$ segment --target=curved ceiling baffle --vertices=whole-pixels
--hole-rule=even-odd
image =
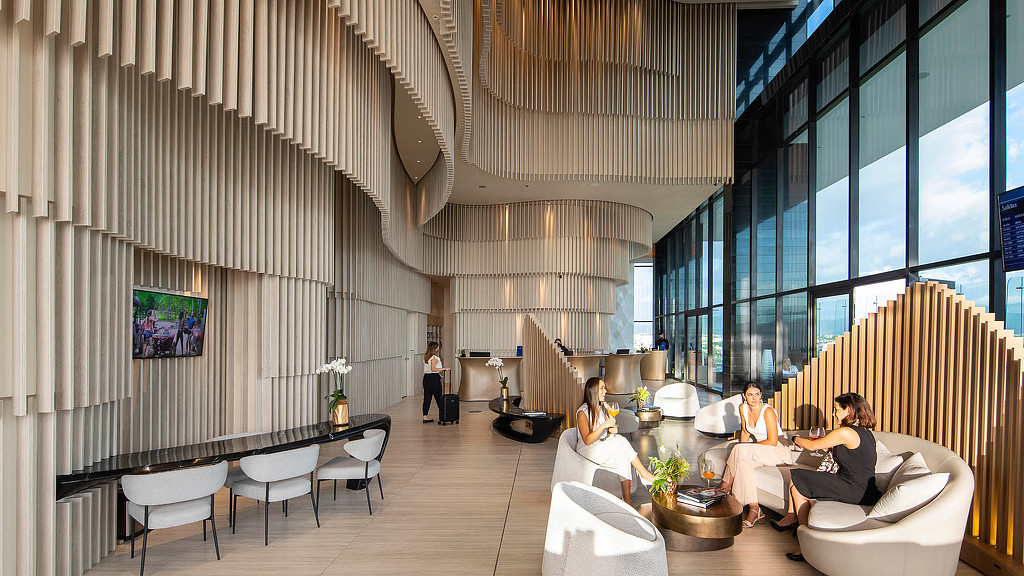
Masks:
[[[614,287],[628,282],[630,261],[650,251],[651,215],[642,209],[618,203],[583,200],[554,200],[477,206],[450,204],[425,226],[425,272],[451,277],[451,307],[456,347],[489,350],[495,354],[512,355],[521,342],[521,328],[524,315],[531,312],[552,332],[562,336],[569,346],[581,352],[607,349],[609,316],[614,313]]]
[[[526,180],[603,181],[673,184],[724,184],[732,179],[732,136],[735,107],[735,34],[736,8],[734,4],[684,4],[654,0],[610,0],[598,4],[541,0],[478,0],[473,42],[477,53],[473,92],[473,126],[469,160],[488,173]]]

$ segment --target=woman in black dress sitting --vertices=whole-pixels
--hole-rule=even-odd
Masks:
[[[778,522],[772,522],[773,527],[779,530],[795,529],[800,523],[806,525],[810,508],[810,500],[833,500],[852,504],[873,505],[881,495],[875,485],[876,444],[873,434],[867,429],[875,427],[875,418],[869,403],[857,393],[845,393],[834,398],[834,416],[841,426],[821,439],[811,440],[797,437],[793,441],[805,450],[821,450],[831,448],[839,471],[835,473],[795,469],[791,473],[789,513]],[[796,553],[787,553],[787,558],[797,561],[804,561],[798,547]]]

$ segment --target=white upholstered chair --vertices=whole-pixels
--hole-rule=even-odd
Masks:
[[[664,416],[682,418],[694,418],[700,408],[699,400],[696,389],[693,385],[685,383],[672,383],[658,389],[654,397],[654,405],[660,407]]]
[[[223,486],[229,488],[229,526],[233,526],[233,505],[234,501],[233,494],[233,486],[235,482],[248,478],[240,468],[230,469],[230,467]],[[210,438],[207,442],[223,441],[252,436],[260,434],[259,432],[245,432],[241,433],[228,434]]]
[[[580,455],[576,450],[579,439],[577,428],[569,428],[561,433],[556,451],[556,456],[552,476],[551,484],[552,490],[557,483],[564,481],[576,481],[602,489],[613,495],[621,494],[621,478],[611,470],[589,460]],[[632,473],[631,492],[637,492],[640,483],[635,470],[631,469]]]
[[[232,534],[237,527],[237,498],[241,496],[264,502],[265,534],[265,545],[269,545],[269,503],[283,501],[287,517],[287,499],[309,494],[318,529],[319,524],[317,503],[312,492],[312,481],[319,455],[320,446],[315,444],[305,447],[276,453],[248,456],[240,460],[241,468],[248,478],[234,482]]]
[[[223,485],[227,472],[227,461],[212,465],[139,475],[126,475],[121,478],[122,489],[128,501],[127,506],[128,522],[131,535],[131,557],[134,558],[135,546],[135,531],[130,518],[140,521],[144,528],[140,570],[140,576],[144,573],[148,536],[149,529],[167,528],[202,521],[204,525],[204,541],[206,536],[205,520],[210,519],[217,558],[220,559],[219,546],[214,518],[214,495]]]
[[[711,404],[699,409],[694,420],[694,428],[702,433],[713,436],[730,436],[741,428],[741,423],[739,411],[740,406],[743,402],[743,394],[737,394]]]
[[[366,431],[362,439],[348,441],[342,448],[352,456],[348,457],[339,456],[334,458],[319,468],[316,473],[317,495],[317,502],[320,498],[320,482],[327,480],[334,480],[334,499],[337,494],[337,480],[363,480],[366,493],[368,508],[372,516],[369,491],[370,480],[376,475],[382,499],[384,498],[380,476],[380,459],[382,455],[386,437],[385,430],[374,429]]]
[[[558,482],[553,488],[548,520],[541,573],[545,576],[611,574],[619,576],[640,575],[651,576],[668,574],[665,540],[656,527],[623,501],[602,490],[577,482]]]

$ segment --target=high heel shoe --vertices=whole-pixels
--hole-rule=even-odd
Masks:
[[[784,532],[791,531],[795,534],[797,529],[799,525],[799,521],[784,525],[780,524],[774,520],[770,520],[770,524],[776,531],[780,532]]]
[[[799,553],[786,553],[786,556],[789,560],[797,562],[805,562],[803,555]]]

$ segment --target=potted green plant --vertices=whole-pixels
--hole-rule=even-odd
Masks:
[[[352,370],[352,366],[346,362],[345,358],[338,358],[325,364],[316,370],[316,374],[331,374],[336,382],[338,387],[330,392],[325,399],[330,401],[329,408],[332,418],[332,423],[336,426],[341,426],[348,425],[349,421],[349,410],[347,398],[344,392],[343,376]]]
[[[652,473],[654,477],[651,488],[652,493],[665,494],[670,494],[674,496],[679,483],[690,475],[690,464],[682,457],[677,443],[675,451],[671,456],[666,457],[666,450],[663,444],[659,448],[659,453],[663,459],[656,457],[650,457],[650,462],[653,468]]]
[[[464,348],[460,348],[458,352],[460,357],[466,357],[466,349]]]
[[[642,344],[638,349],[638,353],[640,354],[644,354],[652,352],[650,351],[652,350]]]
[[[488,366],[495,367],[498,373],[498,381],[501,386],[500,391],[502,400],[508,400],[509,396],[509,390],[507,386],[508,378],[502,374],[503,360],[499,357],[491,357],[485,365]]]
[[[630,395],[629,400],[635,402],[638,411],[644,410],[645,405],[651,396],[649,390],[644,386],[640,386]]]

